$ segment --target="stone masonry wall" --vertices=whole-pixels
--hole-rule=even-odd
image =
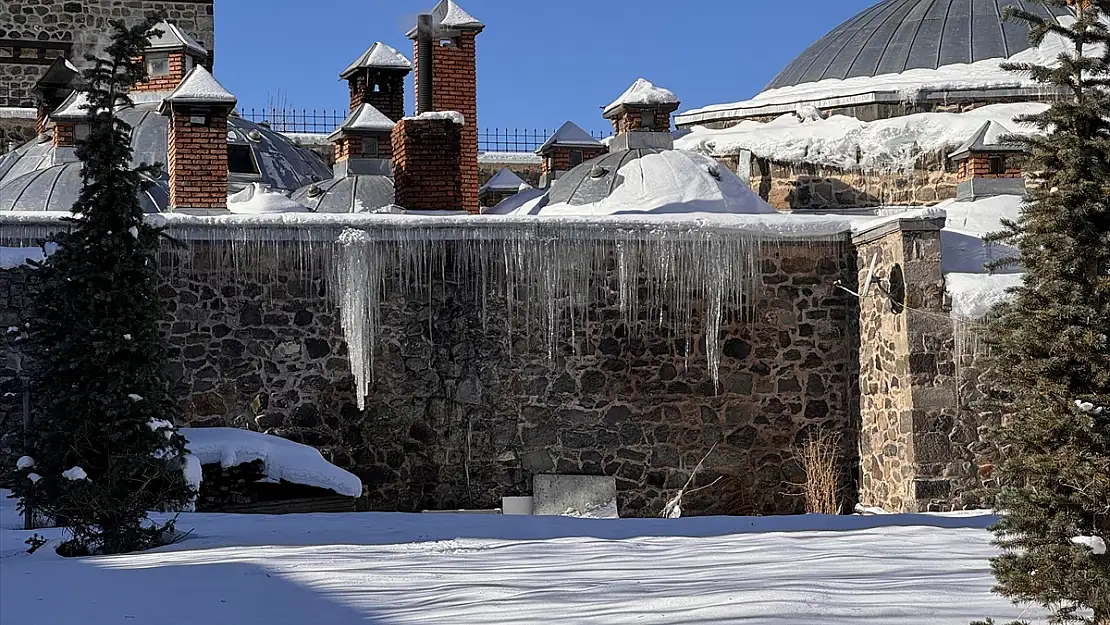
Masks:
[[[4,0],[0,5],[0,107],[33,107],[34,101],[31,90],[53,59],[62,54],[80,66],[84,64],[84,54],[98,54],[110,40],[109,19],[121,19],[133,23],[143,18],[147,12],[160,9],[165,11],[169,19],[211,50],[214,44],[214,21],[213,0],[129,0],[125,2],[118,0]]]
[[[826,209],[872,207],[887,205],[913,206],[933,205],[945,200],[955,198],[958,184],[956,172],[949,172],[942,161],[923,163],[911,172],[875,172],[853,171],[807,165],[794,165],[772,162],[762,159],[752,159],[751,186],[761,197],[778,210]],[[737,159],[718,159],[735,170]]]
[[[548,358],[542,337],[510,334],[503,302],[487,302],[486,324],[480,316],[482,304],[460,287],[467,279],[450,266],[431,292],[402,293],[382,303],[382,346],[366,411],[359,411],[337,310],[328,298],[327,260],[306,267],[305,257],[281,249],[280,257],[261,252],[249,266],[236,262],[225,246],[196,245],[164,254],[166,279],[159,292],[169,306],[163,328],[171,347],[170,375],[181,398],[185,422],[194,426],[233,426],[268,432],[317,446],[328,459],[359,474],[367,488],[362,507],[385,511],[497,506],[501,496],[529,493],[532,475],[543,472],[616,476],[623,516],[656,515],[714,443],[719,444],[695,483],[723,482],[690,498],[683,509],[688,513],[789,513],[803,510],[797,486],[803,481],[795,446],[820,429],[844,434],[844,486],[851,499],[858,421],[858,337],[854,304],[833,283],[854,283],[855,255],[845,243],[765,245],[760,262],[760,286],[750,308],[726,311],[719,393],[714,390],[699,340],[688,359],[679,340],[658,328],[658,319],[647,314],[630,328],[622,324],[617,300],[592,312],[586,332],[560,343],[554,358]],[[0,272],[0,321],[17,326],[26,311],[25,270]],[[0,390],[17,389],[18,345],[4,338]],[[14,398],[2,399],[5,429],[17,421]]]

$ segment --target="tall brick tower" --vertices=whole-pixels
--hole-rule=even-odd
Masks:
[[[396,49],[377,41],[341,74],[340,79],[348,81],[350,94],[350,111],[353,115],[362,104],[368,104],[394,122],[398,121],[405,115],[404,83],[406,77],[412,70],[412,63]]]
[[[479,209],[478,141],[476,83],[476,37],[486,27],[452,0],[443,0],[431,11],[431,46],[420,46],[419,28],[413,28],[407,36],[415,42],[415,59],[418,77],[416,88],[417,102],[428,102],[427,83],[420,78],[422,65],[430,61],[424,55],[430,52],[431,72],[430,111],[456,111],[462,114],[464,122],[461,135],[461,169],[463,206],[468,212],[477,213]]]

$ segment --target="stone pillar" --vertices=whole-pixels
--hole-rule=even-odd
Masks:
[[[857,235],[861,292],[874,257],[877,261],[869,294],[860,301],[861,486],[860,503],[894,512],[910,512],[951,509],[958,494],[955,483],[966,469],[951,441],[958,424],[957,384],[952,353],[952,323],[945,309],[945,290],[941,262],[941,231],[944,219],[903,219]]]
[[[477,213],[479,209],[478,193],[479,189],[478,146],[476,88],[476,38],[481,29],[465,29],[457,32],[453,38],[437,40],[433,53],[433,107],[435,111],[457,111],[463,115],[464,123],[461,134],[461,148],[460,152],[463,200],[461,206],[471,213]],[[417,74],[421,64],[428,61],[419,57],[419,46],[415,45]],[[417,80],[417,100],[419,100],[419,85]]]
[[[464,143],[465,126],[461,126],[450,119],[439,117],[403,118],[393,130],[392,138],[393,146],[392,152],[396,204],[410,210],[455,210],[463,208],[468,199],[463,184],[464,177],[461,153]]]

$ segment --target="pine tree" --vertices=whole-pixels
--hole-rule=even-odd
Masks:
[[[1024,139],[1039,179],[1017,222],[1005,222],[1006,231],[993,238],[1014,244],[1020,251],[1025,280],[989,330],[993,351],[994,384],[1009,401],[1012,412],[996,437],[1006,460],[1000,465],[998,506],[1004,515],[994,529],[1001,555],[992,561],[998,593],[1020,603],[1036,603],[1050,611],[1053,622],[1110,625],[1110,556],[1104,549],[1110,538],[1110,127],[1110,52],[1106,21],[1110,16],[1110,0],[1043,0],[1047,6],[1072,6],[1078,20],[1066,27],[1023,10],[1012,10],[1011,16],[1029,23],[1032,42],[1039,46],[1050,34],[1068,42],[1055,67],[1020,64],[1008,66],[1060,91],[1062,97],[1045,112],[1018,118],[1039,128],[1040,136]]]
[[[145,176],[153,175],[154,167],[131,168],[130,126],[115,115],[118,108],[132,105],[127,90],[146,76],[141,58],[160,16],[153,16],[133,28],[113,20],[114,37],[103,58],[87,57],[92,66],[83,73],[87,87],[89,136],[76,150],[83,165],[83,186],[73,209],[69,232],[54,236],[55,252],[36,268],[41,289],[35,298],[27,340],[34,358],[32,379],[35,408],[32,466],[25,466],[16,491],[25,505],[32,497],[35,510],[65,526],[73,536],[58,551],[69,554],[127,552],[158,544],[173,523],[161,526],[149,522],[146,512],[186,506],[192,494],[182,472],[184,440],[171,426],[176,410],[165,375],[166,351],[158,326],[163,313],[157,293],[157,254],[163,233],[145,222],[137,194]],[[26,478],[34,471],[35,481]]]

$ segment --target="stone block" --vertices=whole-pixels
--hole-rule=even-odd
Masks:
[[[593,476],[540,474],[533,477],[533,491],[534,511],[535,515],[561,515],[570,512],[584,513],[603,508],[616,500],[617,491],[615,478],[611,476]]]

